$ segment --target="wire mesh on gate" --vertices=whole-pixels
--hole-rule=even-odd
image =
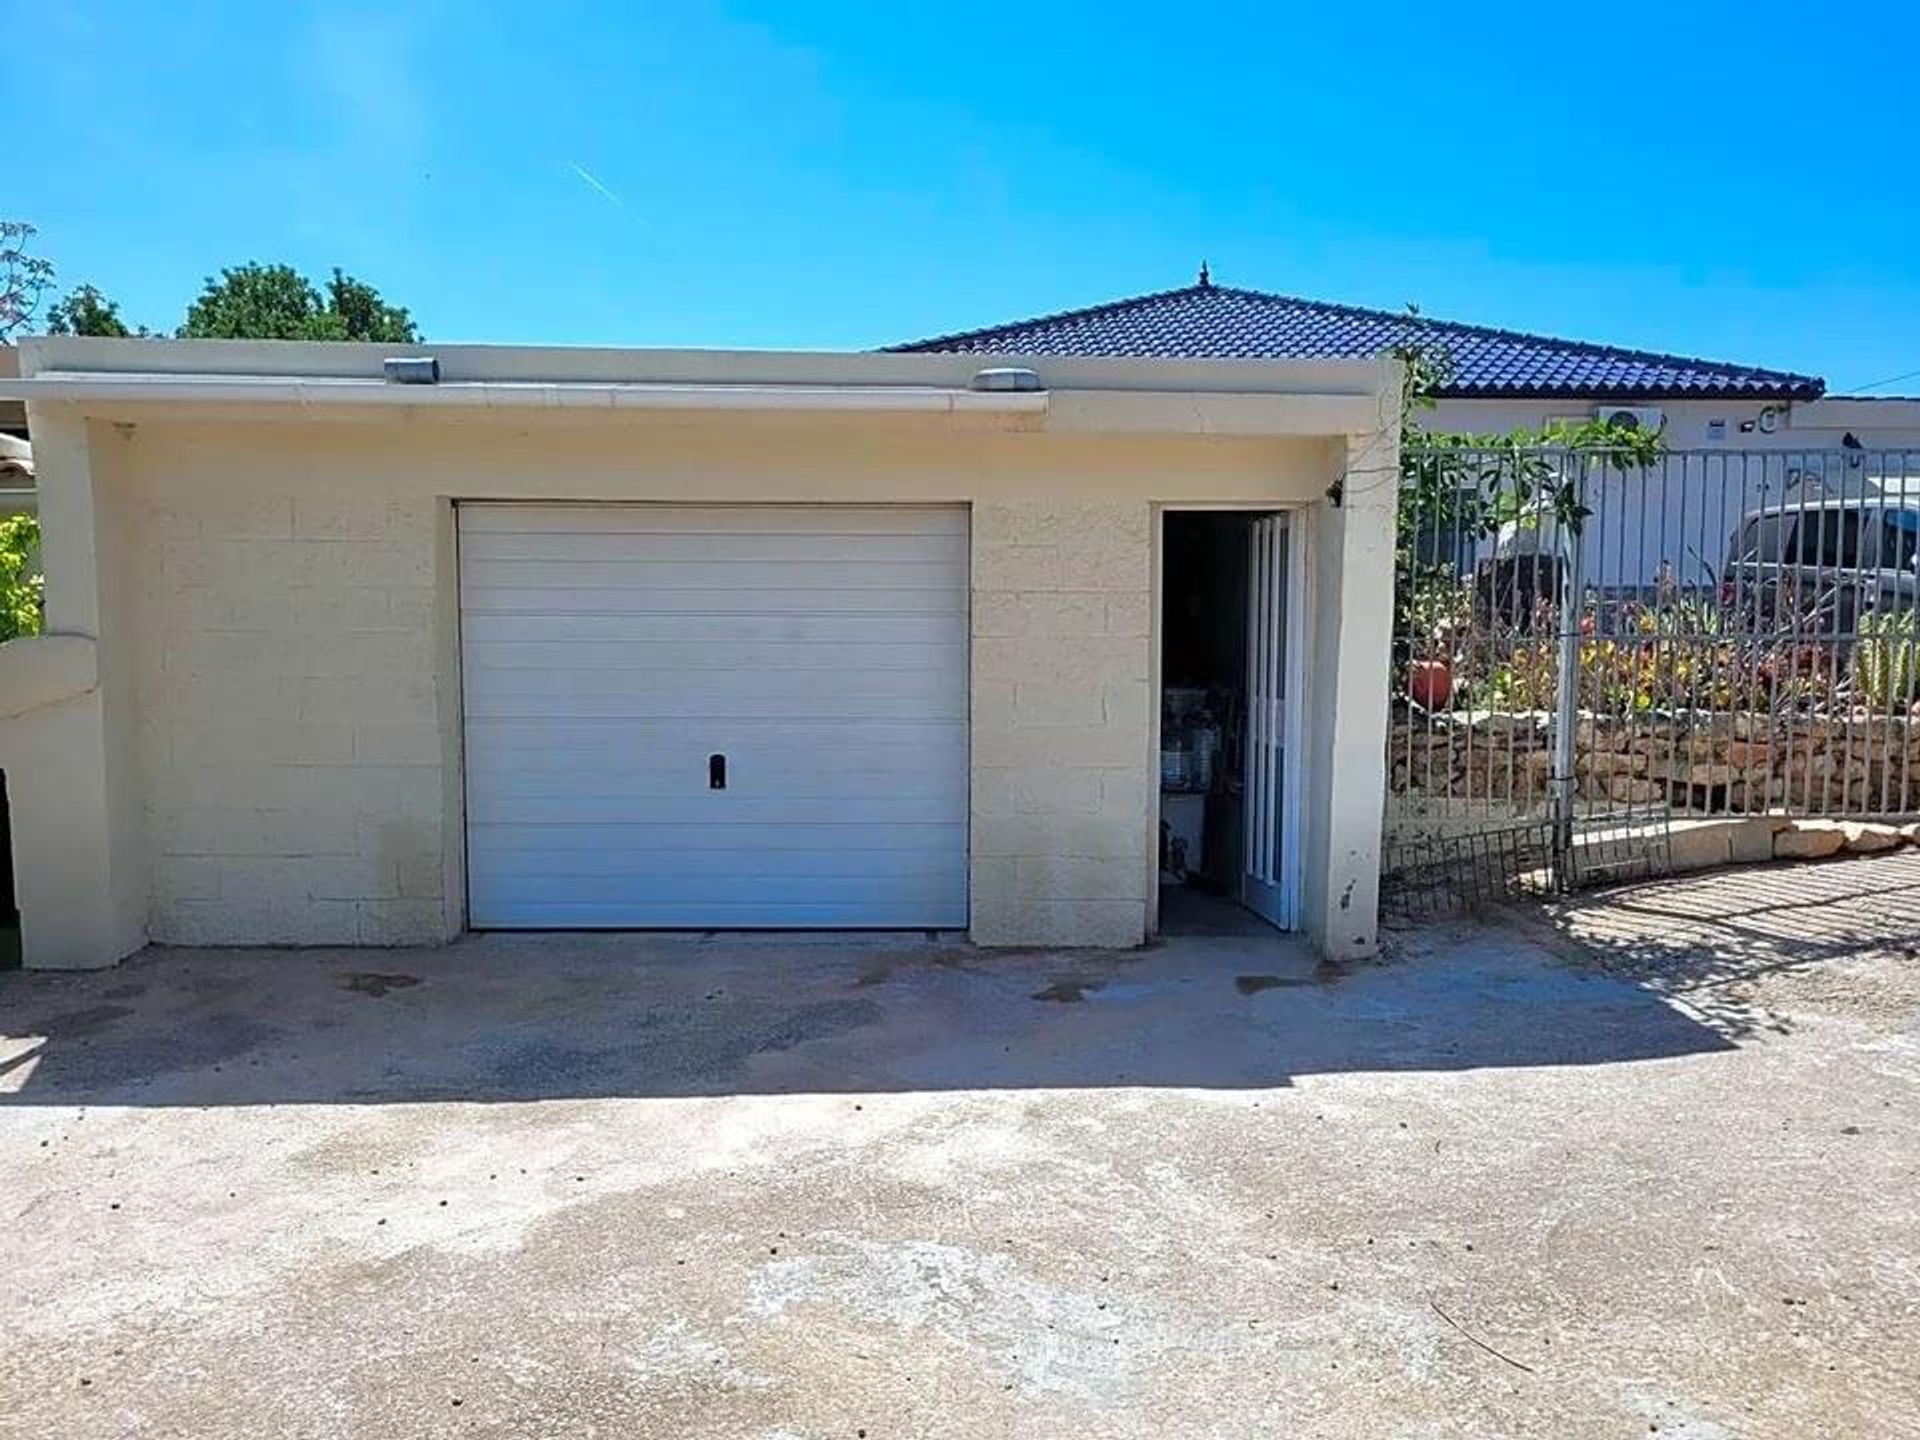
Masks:
[[[1389,913],[1418,918],[1468,911],[1508,899],[1557,893],[1562,889],[1553,865],[1553,835],[1550,823],[1524,823],[1482,826],[1454,833],[1389,835],[1382,874],[1382,903]]]
[[[1453,890],[1485,889],[1493,872],[1513,870],[1514,835],[1545,826],[1556,887],[1660,872],[1673,820],[1706,815],[1897,817],[1920,809],[1920,451],[1646,451],[1440,442],[1408,451],[1396,572],[1387,866],[1429,876],[1451,863]]]

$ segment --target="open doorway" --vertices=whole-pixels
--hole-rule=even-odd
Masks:
[[[22,963],[21,927],[14,880],[11,824],[5,773],[0,771],[0,970],[17,969]]]
[[[1295,756],[1290,740],[1297,616],[1292,597],[1297,565],[1292,521],[1286,514],[1248,511],[1169,511],[1164,514],[1162,562],[1159,933],[1262,936],[1296,924]]]

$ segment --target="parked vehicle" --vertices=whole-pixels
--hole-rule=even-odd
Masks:
[[[1747,511],[1731,538],[1719,584],[1723,609],[1750,629],[1803,636],[1850,636],[1858,631],[1863,615],[1908,612],[1920,603],[1920,484],[1898,482],[1864,494],[1796,499]]]

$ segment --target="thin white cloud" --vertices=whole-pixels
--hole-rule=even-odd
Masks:
[[[399,15],[352,10],[326,10],[309,23],[290,52],[289,65],[297,78],[303,78],[340,128],[341,138],[389,161],[398,158],[407,163],[425,147],[429,118],[412,68],[418,37],[410,24]]]
[[[567,165],[583,182],[617,207],[624,209],[624,201],[590,171],[576,162],[568,161]]]

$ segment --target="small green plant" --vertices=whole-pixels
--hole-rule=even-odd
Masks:
[[[0,641],[38,634],[42,628],[44,580],[39,570],[40,531],[36,518],[30,515],[17,515],[0,521]]]
[[[1920,631],[1916,624],[1916,611],[1910,608],[1898,611],[1872,611],[1862,615],[1858,623],[1859,635],[1853,657],[1853,680],[1857,697],[1879,711],[1913,704],[1920,695]]]
[[[1417,659],[1450,659],[1472,630],[1474,619],[1472,584],[1454,576],[1451,567],[1435,567],[1421,573],[1414,579],[1407,607],[1410,643]]]

